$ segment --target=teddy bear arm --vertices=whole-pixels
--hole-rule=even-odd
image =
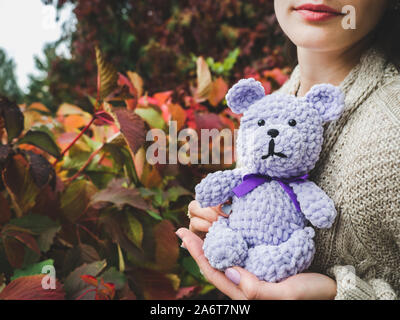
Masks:
[[[337,213],[333,202],[323,190],[317,186],[314,182],[309,181],[304,183],[295,183],[291,184],[292,188],[296,195],[302,211],[305,216],[315,227],[322,228],[327,228],[331,227],[333,223]]]
[[[234,195],[232,191],[242,180],[242,173],[240,169],[230,170],[218,171],[214,173],[209,174],[195,187],[195,191],[196,195],[195,198],[199,203],[202,208],[212,206],[216,206],[225,202]]]

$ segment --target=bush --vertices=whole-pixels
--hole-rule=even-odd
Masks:
[[[120,71],[135,70],[143,77],[146,91],[151,95],[157,92],[169,90],[179,93],[190,94],[189,82],[195,77],[196,66],[192,56],[208,57],[214,72],[221,68],[217,64],[226,61],[224,65],[229,67],[233,60],[227,57],[237,54],[237,61],[233,66],[222,71],[224,77],[230,84],[241,78],[246,67],[251,67],[259,72],[277,67],[282,69],[286,64],[279,49],[284,40],[275,18],[272,0],[151,0],[147,1],[129,0],[95,0],[91,1],[79,0],[41,0],[46,3],[51,3],[61,9],[66,3],[75,5],[76,29],[66,24],[63,38],[46,49],[46,58],[42,61],[37,60],[37,65],[45,72],[43,77],[32,82],[29,102],[43,101],[54,112],[62,102],[76,103],[89,112],[92,107],[86,95],[94,95],[96,91],[96,82],[93,76],[96,70],[93,48],[96,44],[102,48],[103,53]],[[55,47],[65,42],[70,47],[72,58],[65,58],[54,55]],[[42,86],[48,87],[48,92],[43,92]]]
[[[193,89],[192,95],[181,95],[182,104],[172,100],[177,91],[166,91],[149,94],[144,90],[145,82],[136,72],[118,73],[97,48],[98,86],[90,114],[74,104],[62,103],[54,117],[47,107],[40,103],[19,106],[5,97],[0,99],[0,223],[0,290],[0,299],[173,299],[211,297],[224,298],[201,275],[195,262],[185,250],[181,250],[174,231],[179,227],[188,225],[187,206],[193,195],[193,187],[209,171],[225,168],[231,165],[161,164],[150,165],[145,158],[150,142],[146,141],[145,133],[151,128],[160,128],[168,137],[170,120],[177,121],[178,129],[187,128],[198,130],[205,127],[234,130],[238,125],[239,117],[228,111],[224,98],[229,86],[221,76],[213,76],[206,61],[201,57],[196,60],[197,80],[189,83]],[[248,73],[263,82],[267,92],[277,88],[288,78],[280,68],[258,74],[249,68]],[[42,289],[43,267],[56,269],[57,289],[50,292]]]

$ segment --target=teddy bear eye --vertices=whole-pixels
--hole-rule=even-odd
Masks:
[[[265,124],[265,120],[259,120],[258,123],[259,126],[264,126]]]
[[[297,123],[296,120],[292,119],[290,120],[289,120],[288,124],[293,127],[296,126]]]

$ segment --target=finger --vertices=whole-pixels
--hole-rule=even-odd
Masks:
[[[255,275],[244,269],[239,267],[234,267],[226,270],[225,273],[226,275],[232,282],[237,284],[237,286],[248,300],[278,300],[285,299],[286,293],[283,289],[278,283],[269,283],[264,281],[260,281]]]
[[[225,206],[226,205],[222,204],[216,207],[214,207],[215,209],[218,213],[220,215],[224,217],[229,217],[229,213],[228,215],[227,212],[224,211]]]
[[[189,226],[191,230],[193,229],[197,231],[204,232],[208,232],[209,228],[211,227],[212,223],[208,221],[201,218],[196,217],[192,217],[190,220],[190,226]]]
[[[206,234],[206,232],[202,232],[197,230],[198,229],[193,228],[193,226],[191,225],[189,225],[189,230],[195,234],[200,238],[203,240],[205,238]]]
[[[201,208],[198,202],[194,200],[195,201],[190,202],[188,209],[192,217],[198,216],[196,217],[202,218],[210,222],[213,222],[217,220],[219,216],[219,211],[214,207],[205,208]]]
[[[203,242],[200,238],[190,231],[184,228],[180,228],[176,233],[181,239],[187,249],[198,265],[203,274],[205,278],[222,292],[233,299],[246,299],[241,291],[241,290],[228,279],[223,272],[217,270],[212,267],[205,256],[202,248]]]

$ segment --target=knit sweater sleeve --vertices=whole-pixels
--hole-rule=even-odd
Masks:
[[[349,300],[357,299],[366,300],[391,300],[400,299],[400,277],[399,273],[400,259],[400,157],[400,97],[397,90],[400,86],[399,80],[395,91],[391,85],[391,91],[385,95],[378,95],[377,104],[388,110],[388,124],[381,133],[371,137],[372,145],[384,145],[385,150],[371,154],[365,154],[363,158],[369,158],[372,173],[368,179],[359,180],[355,177],[356,191],[359,195],[358,199],[360,218],[352,220],[356,226],[355,232],[359,232],[359,238],[366,250],[377,263],[385,265],[386,273],[377,274],[373,277],[369,276],[364,277],[361,271],[351,266],[336,265],[327,272],[337,281],[337,294],[335,298]]]
[[[328,273],[335,278],[337,285],[337,293],[334,300],[396,300],[398,297],[388,282],[387,282],[382,279],[377,279],[375,278],[367,280],[363,280],[357,276],[354,267],[350,266],[341,266],[337,265],[330,269]]]

